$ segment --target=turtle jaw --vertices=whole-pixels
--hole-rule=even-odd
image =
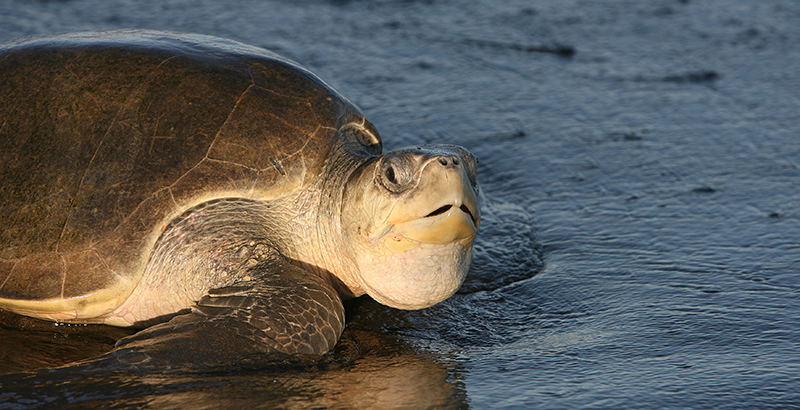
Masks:
[[[477,199],[472,196],[467,198],[471,201],[471,206],[457,201],[453,204],[448,204],[438,207],[427,215],[402,222],[393,222],[384,240],[384,246],[393,252],[404,252],[424,244],[437,245],[445,245],[456,242],[466,244],[472,243],[478,231],[479,219],[475,216],[478,212],[471,209],[477,209]]]

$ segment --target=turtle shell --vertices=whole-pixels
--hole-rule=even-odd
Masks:
[[[24,314],[62,319],[95,317],[111,311],[127,297],[141,277],[156,239],[171,219],[193,206],[220,197],[273,198],[304,187],[317,176],[335,141],[339,127],[353,121],[366,123],[359,109],[303,67],[263,49],[213,37],[149,31],[107,31],[17,40],[0,46],[0,246],[0,305]]]

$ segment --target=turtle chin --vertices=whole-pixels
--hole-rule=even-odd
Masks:
[[[380,303],[393,308],[408,310],[415,310],[429,307],[445,300],[454,294],[460,287],[468,272],[472,256],[473,236],[445,244],[433,244],[417,242],[415,246],[400,252],[391,252],[361,266],[361,279],[362,285],[367,294]],[[387,237],[385,249],[389,249],[395,238]]]

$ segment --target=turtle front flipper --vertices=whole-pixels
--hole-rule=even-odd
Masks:
[[[248,353],[275,353],[316,355],[324,353],[333,348],[344,328],[344,308],[337,292],[320,278],[284,260],[264,263],[251,268],[243,279],[230,286],[212,290],[186,313],[176,316],[167,322],[150,327],[117,343],[117,353],[135,353],[115,356],[133,358],[134,361],[148,361],[152,358],[165,359],[171,362],[202,360],[214,361],[232,357],[240,357]]]
[[[200,300],[193,310],[196,315],[206,317],[213,321],[221,317],[234,317],[237,321],[249,324],[255,331],[247,336],[258,341],[262,345],[283,353],[322,354],[333,348],[344,328],[344,310],[341,300],[336,291],[318,277],[293,265],[283,264],[280,274],[269,274],[224,288],[211,290],[207,296]]]

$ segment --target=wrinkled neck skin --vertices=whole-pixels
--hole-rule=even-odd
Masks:
[[[294,215],[291,225],[291,232],[294,236],[290,241],[295,245],[285,250],[286,255],[304,268],[309,270],[330,284],[343,299],[352,299],[366,293],[357,279],[359,275],[353,247],[342,234],[342,210],[346,205],[343,198],[345,187],[356,169],[376,159],[367,155],[358,156],[346,151],[342,144],[337,144],[316,180],[310,187],[300,191],[295,199],[286,203]]]

